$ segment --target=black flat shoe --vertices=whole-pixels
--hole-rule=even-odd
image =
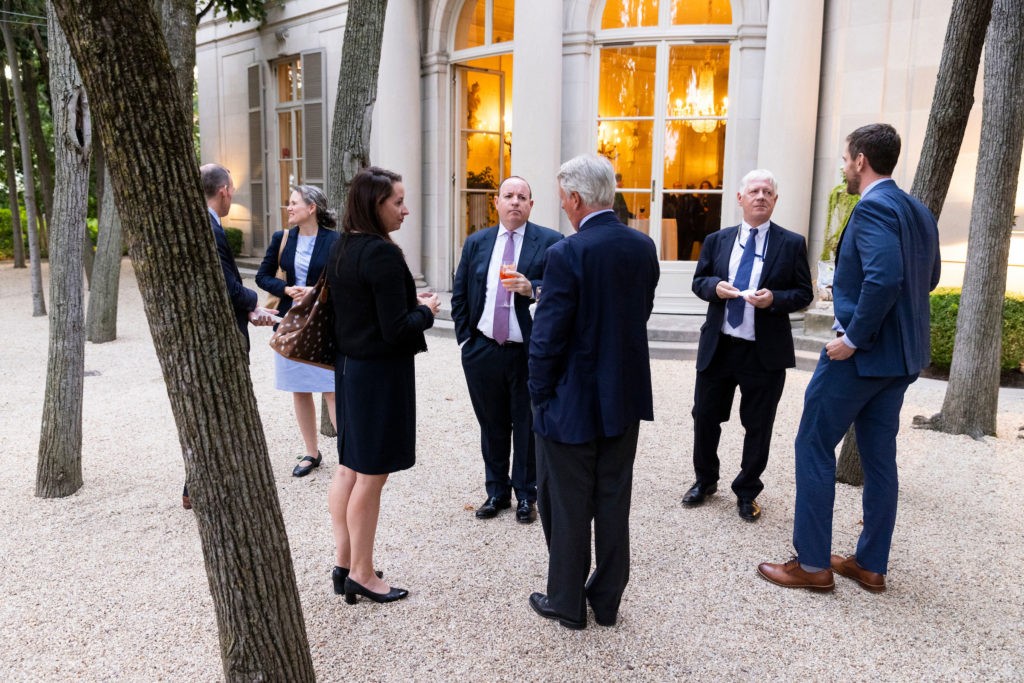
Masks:
[[[701,505],[707,498],[717,492],[717,484],[703,485],[697,482],[687,491],[682,500],[682,504],[688,507],[695,507]]]
[[[391,587],[388,593],[376,593],[355,582],[350,578],[346,577],[344,584],[344,594],[346,603],[351,605],[356,604],[357,600],[356,596],[360,595],[365,597],[376,603],[386,603],[396,601],[404,598],[409,595],[409,591],[401,588]]]
[[[322,455],[318,450],[318,454],[316,458],[308,455],[302,457],[299,463],[295,467],[292,472],[292,476],[297,477],[302,477],[307,475],[315,468],[320,467],[322,460]],[[309,465],[304,465],[307,461]]]
[[[761,514],[761,509],[756,500],[750,499],[738,499],[737,503],[739,516],[746,521],[753,522],[757,520]]]
[[[348,576],[350,571],[349,568],[337,566],[334,566],[332,573],[332,578],[334,593],[340,595],[344,593],[344,583]],[[379,578],[383,578],[383,572],[380,570],[375,570],[375,575]]]
[[[575,630],[581,630],[586,628],[586,621],[571,620],[557,613],[551,608],[546,595],[538,592],[530,594],[529,603],[531,608],[539,615],[547,619],[557,620],[564,627]]]
[[[475,516],[480,519],[490,519],[496,517],[499,510],[511,508],[511,498],[506,498],[502,499],[495,497],[490,497],[475,511]]]

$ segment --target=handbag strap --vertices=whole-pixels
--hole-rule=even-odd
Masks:
[[[286,228],[282,232],[282,237],[279,249],[278,258],[278,270],[284,270],[281,262],[283,255],[289,236],[290,230]]]

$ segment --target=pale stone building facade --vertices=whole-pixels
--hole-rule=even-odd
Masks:
[[[413,272],[437,290],[449,289],[464,236],[494,221],[489,199],[496,184],[509,174],[525,176],[534,187],[534,221],[570,231],[559,210],[554,176],[561,161],[582,152],[604,153],[622,175],[622,218],[655,239],[663,264],[656,311],[682,313],[701,312],[704,305],[690,293],[690,280],[704,233],[739,221],[735,197],[738,181],[751,168],[771,168],[781,183],[775,222],[807,236],[812,262],[821,250],[828,193],[838,182],[844,135],[865,122],[888,121],[904,136],[904,152],[894,175],[902,187],[910,187],[925,131],[951,0],[922,3],[896,0],[806,2],[794,0],[389,0],[371,147],[373,162],[404,174],[411,214],[397,235]],[[233,171],[238,189],[228,224],[244,230],[246,251],[261,255],[283,219],[282,205],[290,182],[324,183],[347,2],[288,0],[271,7],[266,23],[229,24],[224,18],[204,19],[196,36],[202,161],[221,161]],[[981,118],[979,94],[940,224],[945,284],[958,284],[962,277]],[[1024,228],[1022,224],[1011,247],[1010,288],[1024,291]]]

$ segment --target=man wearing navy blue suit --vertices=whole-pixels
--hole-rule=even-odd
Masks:
[[[527,388],[527,352],[532,326],[529,306],[541,282],[545,250],[563,237],[557,231],[528,222],[533,203],[530,185],[522,177],[510,176],[501,183],[495,201],[500,224],[472,234],[466,241],[454,280],[451,303],[457,341],[461,346],[463,367],[473,407],[480,426],[487,498],[474,514],[480,519],[489,519],[511,506],[511,492],[515,492],[517,500],[516,521],[525,524],[535,522],[537,489],[535,446],[532,433],[532,419]],[[500,267],[506,261],[515,264],[515,270],[500,277]]]
[[[232,202],[235,189],[229,171],[221,165],[212,163],[201,166],[201,183],[207,203],[208,212],[229,300],[235,315],[236,324],[244,337],[247,351],[249,347],[248,324],[263,326],[273,325],[277,311],[257,306],[257,295],[255,291],[244,286],[220,220],[228,215]],[[185,509],[192,509],[187,483],[183,489],[182,504]]]
[[[796,503],[793,538],[798,557],[784,564],[762,563],[757,570],[766,579],[780,586],[825,591],[834,589],[833,571],[854,581],[870,592],[884,592],[898,497],[896,446],[900,412],[906,389],[930,361],[929,293],[939,283],[940,265],[936,219],[922,203],[899,189],[891,178],[902,145],[895,129],[887,124],[873,124],[856,129],[848,137],[843,159],[848,193],[861,195],[838,245],[833,290],[836,338],[826,345],[806,391],[803,414],[796,439]],[[834,450],[850,425],[854,424],[864,472],[863,527],[854,555],[830,555],[836,462]]]
[[[660,273],[654,242],[644,234],[623,225],[613,211],[616,175],[606,158],[586,154],[564,163],[558,175],[561,205],[577,233],[548,249],[542,296],[538,302],[529,352],[529,393],[534,407],[540,514],[549,554],[547,593],[532,593],[528,602],[538,614],[571,629],[586,628],[588,600],[599,625],[615,625],[621,598],[629,577],[629,521],[633,466],[641,420],[654,419],[647,328]],[[596,557],[591,574],[591,523]]]
[[[740,469],[731,486],[737,500],[738,515],[751,523],[760,517],[761,509],[756,497],[764,488],[760,478],[766,467],[777,406],[782,395],[787,368],[796,366],[789,314],[804,308],[814,299],[804,237],[769,221],[778,199],[777,181],[769,170],[754,170],[742,178],[737,198],[743,217],[742,223],[710,234],[705,240],[691,285],[694,293],[709,304],[698,347],[693,413],[694,425],[693,460],[696,480],[681,501],[690,508],[701,504],[717,490],[720,466],[718,449],[723,423],[729,419],[736,389],[741,391],[739,416],[745,431]]]

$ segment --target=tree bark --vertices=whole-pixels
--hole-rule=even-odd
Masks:
[[[3,147],[5,154],[5,167],[9,198],[13,244],[14,268],[25,268],[24,237],[21,227],[17,183],[17,174],[14,157],[12,108],[6,79],[0,79],[0,114],[3,118],[2,122],[3,130]],[[6,60],[0,56],[0,70],[2,70]]]
[[[49,346],[47,375],[38,458],[35,495],[44,498],[66,497],[77,491],[83,484],[81,462],[84,361],[84,333],[82,259],[81,245],[88,205],[91,134],[88,103],[80,77],[53,11],[48,9],[48,32],[51,57],[51,92],[56,106],[53,111],[54,141],[57,169],[56,182],[59,190],[51,219]]]
[[[337,437],[337,432],[331,420],[326,399],[322,397],[321,406],[321,410],[320,433],[327,437]]]
[[[199,171],[192,144],[190,120],[180,107],[181,93],[152,7],[129,0],[52,0],[98,117],[113,190],[125,225],[127,239],[178,431],[217,619],[225,678],[231,681],[283,680],[312,682],[314,674],[289,547],[243,347],[226,294],[199,182]],[[131,21],[110,21],[110,17],[129,17]],[[184,263],[189,277],[180,277]]]
[[[363,168],[370,165],[369,144],[373,109],[376,99],[381,45],[387,0],[349,0],[331,138],[327,196],[331,204],[343,212],[352,178]]]
[[[11,82],[19,135],[22,165],[29,248],[30,275],[33,310],[34,317],[47,315],[42,286],[39,236],[37,228],[36,203],[34,186],[30,136],[25,109],[25,101],[18,69],[18,60],[10,25],[6,22],[0,22],[0,32],[5,42],[8,63],[11,67]],[[9,2],[3,2],[3,7],[9,10]]]
[[[976,174],[964,280],[948,386],[936,427],[947,433],[966,434],[975,438],[995,434],[999,387],[1002,315],[1017,182],[1024,143],[1024,16],[1018,0],[995,0],[986,41],[981,139]]]
[[[862,486],[864,482],[864,476],[856,437],[855,428],[851,425],[844,437],[836,468],[836,481],[842,483],[854,486]]]
[[[53,153],[49,148],[43,131],[38,88],[33,60],[24,54],[20,54],[27,114],[32,144],[36,158],[37,178],[42,197],[44,210],[44,219],[42,223],[48,226],[53,215],[54,205],[54,172],[51,157]],[[53,117],[56,113],[51,112]]]
[[[87,327],[88,340],[93,343],[103,343],[115,340],[117,336],[117,320],[120,273],[123,250],[122,225],[119,213],[115,204],[114,193],[110,191],[109,167],[105,169],[104,187],[108,189],[103,194],[98,214],[98,226],[97,245],[90,282],[90,294],[88,302]]]
[[[974,103],[974,92],[986,31],[991,17],[993,0],[954,0],[944,42],[937,80],[922,149],[910,194],[920,199],[931,211],[937,220],[940,215],[960,150],[971,109]]]

